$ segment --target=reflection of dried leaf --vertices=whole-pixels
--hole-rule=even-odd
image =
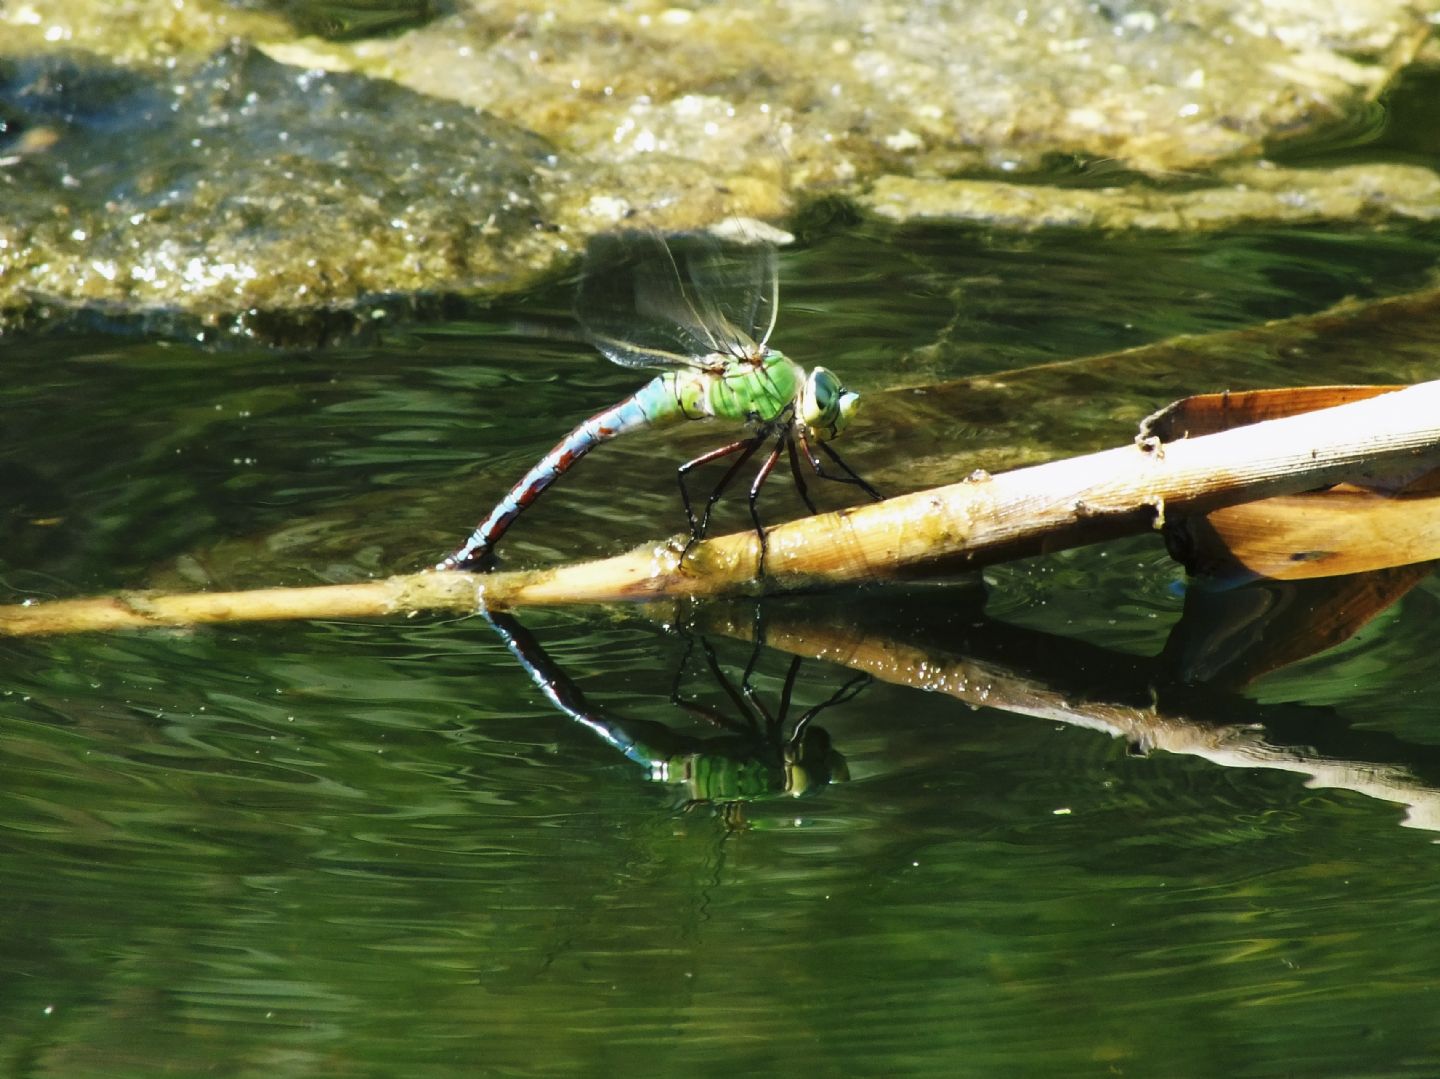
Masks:
[[[1256,581],[1245,587],[1211,588],[1196,586],[1187,591],[1183,616],[1172,631],[1159,662],[1165,681],[1235,687],[1343,642],[1434,572],[1434,563],[1421,563],[1368,573],[1286,581]]]

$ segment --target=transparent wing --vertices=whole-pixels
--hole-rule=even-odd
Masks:
[[[707,310],[717,329],[722,327],[749,350],[767,343],[772,332],[778,311],[778,268],[775,247],[763,243],[724,244],[707,234],[701,241],[706,245],[688,256],[689,275],[698,294],[708,301]]]
[[[588,248],[577,303],[577,316],[590,339],[610,360],[626,366],[708,366],[705,358],[717,354],[740,358],[751,356],[767,341],[775,319],[778,285],[775,251],[767,245],[730,246],[707,234],[684,234],[666,238],[652,232],[611,233],[594,239]]]

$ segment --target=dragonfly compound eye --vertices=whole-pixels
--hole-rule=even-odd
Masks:
[[[845,389],[836,376],[823,366],[811,370],[802,390],[798,417],[812,435],[822,442],[833,439],[845,428],[858,403],[858,394]]]

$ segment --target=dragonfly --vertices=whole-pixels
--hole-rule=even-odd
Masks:
[[[709,232],[664,237],[653,231],[631,231],[601,235],[590,242],[576,304],[577,317],[588,339],[607,358],[623,367],[660,369],[661,373],[623,401],[586,419],[534,465],[493,508],[460,548],[436,565],[439,570],[490,570],[496,545],[519,516],[593,448],[633,431],[703,420],[724,420],[745,428],[744,436],[679,465],[676,473],[690,534],[680,561],[706,532],[715,506],[746,463],[763,447],[770,447],[749,489],[749,510],[760,544],[757,574],[764,574],[765,532],[758,508],[760,490],[785,455],[798,493],[811,514],[817,512],[801,470],[801,452],[817,477],[853,484],[878,501],[882,497],[829,446],[851,421],[860,398],[823,365],[806,369],[768,344],[778,315],[778,261],[774,246],[764,242],[727,245]],[[734,458],[697,511],[688,480],[695,468]]]

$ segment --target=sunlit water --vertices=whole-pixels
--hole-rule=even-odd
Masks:
[[[9,1074],[70,1076],[713,1075],[1434,1075],[1440,1065],[1433,1001],[1440,955],[1430,946],[1440,868],[1434,833],[1404,828],[1398,803],[1276,771],[1146,748],[1018,707],[975,706],[880,679],[817,717],[850,774],[802,799],[761,796],[728,811],[697,805],[551,706],[481,618],[322,623],[0,643],[0,877],[4,890],[0,1055]],[[9,601],[132,587],[311,583],[412,569],[445,552],[517,475],[575,421],[632,389],[636,378],[566,338],[569,283],[462,322],[407,327],[348,349],[216,353],[135,338],[38,338],[5,343],[1,579]],[[826,362],[862,391],[1008,369],[1318,310],[1347,295],[1383,296],[1423,285],[1437,253],[1432,233],[1256,232],[1200,237],[1013,236],[960,228],[890,231],[819,221],[783,259],[783,310],[776,342],[803,362]],[[1124,692],[1144,706],[1147,664],[1178,620],[1187,584],[1156,542],[1136,540],[1018,563],[916,599],[863,592],[845,602],[939,654],[1061,658],[1036,678],[1079,701],[1103,697],[1101,665],[1138,665]],[[1417,791],[1435,784],[1436,585],[1427,581],[1351,640],[1194,712],[1197,724],[1240,724],[1331,757],[1411,770]],[[700,743],[720,732],[670,698],[738,713],[689,642],[703,614],[576,610],[523,616],[558,669],[606,715],[668,724]],[[680,525],[670,474],[678,450],[661,438],[607,470],[604,447],[517,527],[507,548],[522,565],[664,534]],[[851,672],[813,658],[802,665],[790,717],[829,698]],[[771,649],[756,657],[755,700],[776,711],[789,659]],[[714,640],[721,668],[737,684],[752,651],[744,640]],[[1197,369],[1193,390],[1219,389]]]

